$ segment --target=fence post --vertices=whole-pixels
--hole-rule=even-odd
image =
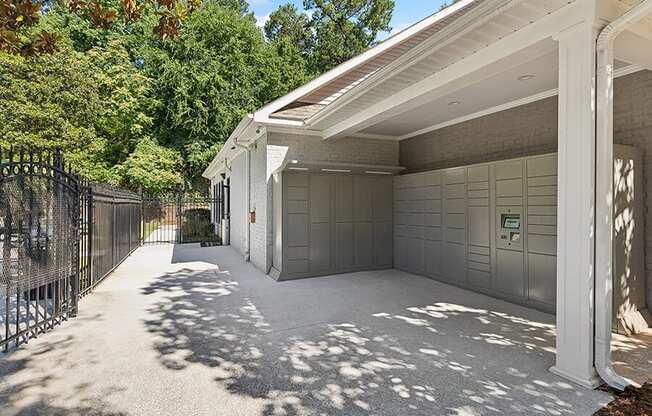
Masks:
[[[139,227],[140,225],[139,234],[139,245],[143,245],[144,243],[145,235],[144,237],[145,228],[145,224],[144,209],[145,211],[144,202],[145,204],[142,186],[139,186],[140,204],[140,216]]]
[[[93,187],[89,184],[87,188],[87,208],[88,212],[87,219],[87,247],[88,269],[90,284],[91,288],[95,285],[94,268],[93,237],[94,214],[94,210]]]
[[[70,304],[68,308],[68,316],[73,317],[77,316],[78,310],[79,291],[81,274],[79,261],[80,253],[81,230],[80,223],[80,206],[82,197],[81,182],[79,178],[76,178],[75,189],[77,193],[74,199],[75,202],[73,208],[72,219],[74,235],[74,239],[72,255],[72,266],[73,272],[70,278]],[[65,165],[61,148],[55,148],[53,161],[58,181],[57,186],[57,192],[60,192],[59,188],[61,179],[61,172],[65,172]]]
[[[176,205],[176,211],[177,233],[177,243],[183,243],[182,228],[182,192],[181,190],[177,192]]]

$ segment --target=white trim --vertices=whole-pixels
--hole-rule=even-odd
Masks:
[[[467,33],[496,15],[524,0],[503,0],[504,5],[496,5],[500,0],[492,0],[486,2],[454,22],[449,26],[438,32],[402,56],[380,69],[338,98],[332,103],[306,120],[306,124],[315,125],[331,114],[385,80],[395,75],[409,66],[413,65],[426,58],[447,45],[463,34]]]
[[[293,135],[303,135],[308,136],[323,137],[323,133],[321,131],[317,130],[302,128],[293,128],[273,126],[266,127],[267,132],[274,133]],[[361,133],[357,133],[348,137],[355,138],[370,139],[379,140],[396,141],[400,140],[398,136],[375,134]]]
[[[398,141],[399,137],[398,136],[388,135],[374,134],[364,133],[357,133],[350,136],[348,137],[355,138],[368,139],[379,140],[394,141]]]
[[[463,116],[440,123],[412,132],[408,133],[397,138],[400,141],[414,137],[468,121],[510,109],[525,105],[551,97],[558,95],[558,89],[556,88],[516,100]],[[614,77],[616,78],[632,74],[646,69],[636,65],[629,65],[619,69],[614,72]]]
[[[583,8],[584,4],[576,2],[560,9],[494,43],[459,61],[392,95],[362,111],[355,113],[350,117],[325,130],[324,137],[330,139],[347,136],[376,124],[394,116],[408,111],[447,93],[459,89],[461,84],[469,85],[490,77],[495,70],[479,71],[498,63],[509,56],[523,51],[526,56],[532,45],[552,37],[550,36],[585,19],[587,13]],[[519,65],[518,59],[511,59],[509,63]]]
[[[391,48],[425,29],[435,23],[447,17],[477,0],[462,0],[445,9],[428,17],[391,37],[374,47],[332,69],[319,77],[298,88],[286,95],[264,106],[255,112],[255,121],[268,122],[269,115],[326,84],[340,76]]]

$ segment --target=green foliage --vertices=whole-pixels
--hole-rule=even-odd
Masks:
[[[22,30],[26,39],[37,39],[41,32],[57,37],[55,52],[24,57],[14,52],[0,53],[0,145],[47,148],[62,147],[68,158],[82,174],[94,180],[160,194],[181,184],[201,193],[206,183],[200,175],[244,115],[298,87],[314,76],[373,45],[379,32],[387,30],[393,4],[392,0],[304,0],[304,5],[312,12],[311,17],[291,5],[284,5],[271,15],[263,33],[257,26],[246,0],[207,0],[190,14],[183,16],[182,25],[165,29],[178,32],[175,36],[160,36],[161,15],[155,3],[126,0],[101,0],[103,11],[128,9],[139,13],[137,18],[118,17],[108,25],[100,25],[92,17],[94,0],[84,0],[78,11],[70,11],[71,1],[53,0],[46,11]],[[30,41],[30,49],[39,45]],[[197,2],[182,0],[189,5]]]
[[[107,165],[102,163],[98,155],[104,148],[105,140],[97,135],[95,127],[96,117],[102,106],[100,94],[95,84],[89,62],[86,56],[69,50],[64,50],[54,54],[35,57],[23,57],[0,53],[0,83],[3,87],[0,92],[0,145],[28,148],[53,148],[60,145],[83,172],[94,178],[109,179],[111,175]]]
[[[120,177],[120,184],[133,189],[142,189],[146,191],[150,194],[158,195],[163,194],[182,184],[182,179],[179,169],[180,161],[179,154],[173,150],[161,146],[149,137],[145,137],[136,145],[135,149],[129,156],[126,161],[117,167],[117,172]]]
[[[394,0],[304,0],[304,9],[311,11],[311,17],[305,12],[299,12],[293,4],[282,5],[272,13],[264,28],[267,39],[272,43],[294,45],[298,53],[305,59],[309,72],[317,74],[324,72],[357,55],[376,43],[379,33],[391,31],[390,23],[394,7]]]
[[[188,178],[197,178],[217,151],[219,143],[223,143],[244,115],[302,83],[305,79],[302,60],[280,56],[275,49],[267,45],[252,15],[243,15],[237,10],[221,7],[214,3],[207,3],[189,18],[179,38],[172,41],[153,41],[142,50],[145,72],[154,82],[155,94],[162,104],[155,113],[155,134],[161,144],[179,150],[185,163],[184,170]]]

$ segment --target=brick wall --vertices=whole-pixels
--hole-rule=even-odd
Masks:
[[[402,141],[400,145],[400,165],[412,172],[424,171],[546,153],[557,151],[557,96],[452,126]],[[652,206],[652,71],[643,71],[616,79],[614,95],[614,143],[634,146],[642,152],[644,160],[646,215],[645,231],[646,239],[646,272],[648,280],[648,305],[652,310],[652,210],[648,208]]]
[[[365,164],[388,165],[396,165],[398,161],[398,143],[393,141],[357,138],[348,138],[329,140],[324,140],[316,136],[283,134],[279,133],[268,133],[268,145],[274,147],[274,151],[278,158],[282,156],[285,160],[296,159],[304,161],[322,161]]]

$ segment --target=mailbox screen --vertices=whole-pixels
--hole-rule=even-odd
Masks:
[[[514,230],[520,229],[520,216],[506,216],[503,218],[503,222],[502,227],[506,229],[516,229]]]

